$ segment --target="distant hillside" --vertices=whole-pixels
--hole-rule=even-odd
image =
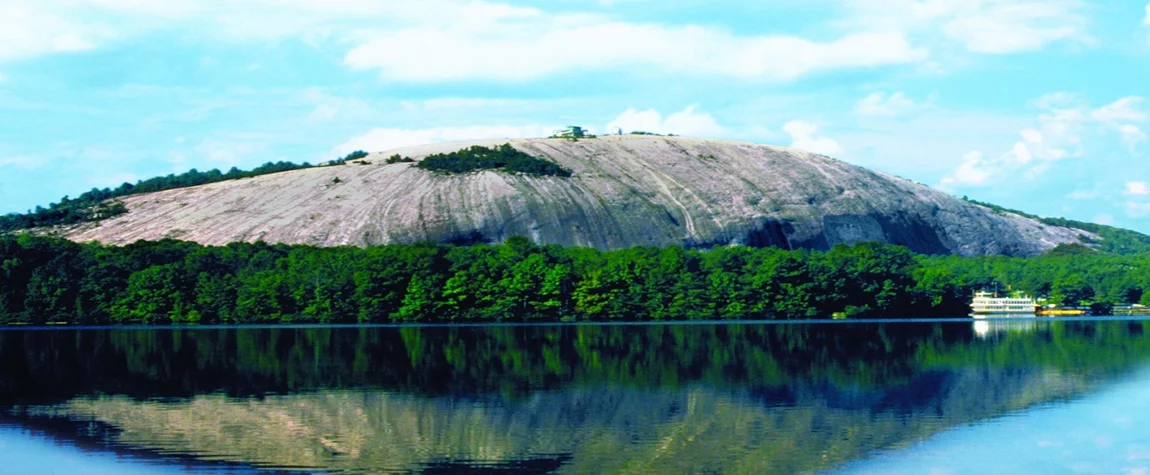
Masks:
[[[1096,247],[1102,251],[1125,255],[1150,252],[1150,235],[1116,227],[1061,218],[1045,218],[1025,212],[971,199],[965,196],[962,199],[971,203],[986,207],[999,213],[1010,213],[1030,218],[1052,226],[1066,227],[1088,231],[1102,239],[1084,238],[1083,243]]]
[[[912,182],[798,150],[740,142],[654,136],[611,136],[583,140],[539,139],[504,141],[480,141],[422,146],[368,155],[338,167],[317,167],[118,198],[128,212],[99,222],[74,225],[57,231],[69,239],[122,244],[144,239],[176,238],[210,244],[257,240],[327,246],[433,241],[459,243],[500,242],[519,234],[538,242],[612,249],[628,247],[677,245],[698,248],[736,244],[790,248],[827,249],[839,243],[874,241],[903,245],[919,253],[973,255],[1037,255],[1062,244],[1089,243],[1108,249],[1131,250],[1130,237],[991,209]],[[439,171],[423,169],[427,157],[435,157]],[[479,145],[499,153],[465,153]]]

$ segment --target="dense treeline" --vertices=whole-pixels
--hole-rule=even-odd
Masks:
[[[454,152],[429,155],[416,164],[418,168],[445,173],[465,173],[483,170],[500,170],[537,176],[550,176],[571,177],[571,171],[553,162],[535,157],[515,149],[509,143],[492,148],[481,146],[474,146]]]
[[[291,162],[282,161],[266,163],[247,171],[234,167],[225,173],[215,169],[204,172],[192,169],[184,173],[139,180],[135,184],[125,183],[116,188],[94,188],[74,199],[65,196],[60,202],[51,204],[46,208],[38,207],[23,214],[14,213],[0,216],[0,233],[10,231],[45,226],[71,224],[108,218],[128,211],[121,202],[109,200],[126,196],[201,185],[236,179],[246,178],[312,167],[308,162],[297,164]],[[341,165],[349,161],[363,158],[369,155],[363,151],[356,151],[344,157],[330,161],[327,165]]]
[[[678,248],[637,248],[605,252],[592,249],[537,246],[523,238],[511,238],[506,244],[462,247],[432,244],[382,246],[363,249],[236,243],[214,248],[180,241],[140,242],[120,248],[29,236],[0,239],[0,322],[155,323],[384,322],[431,321],[674,320],[829,317],[837,313],[858,317],[962,316],[973,289],[997,286],[1025,290],[1061,303],[1101,302],[1120,303],[1150,301],[1150,256],[1116,256],[1071,247],[1041,258],[974,258],[917,256],[900,247],[871,243],[837,247],[827,252],[729,247],[700,251]]]

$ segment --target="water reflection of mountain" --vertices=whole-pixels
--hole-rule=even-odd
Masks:
[[[809,472],[861,457],[874,450],[911,443],[948,427],[1079,394],[1150,357],[1150,344],[1138,322],[1054,323],[1044,332],[1004,333],[996,341],[980,341],[966,324],[607,327],[444,329],[152,331],[0,333],[0,393],[5,401],[21,403],[9,414],[25,421],[47,416],[100,421],[118,429],[114,443],[207,458],[264,465],[376,470],[439,468],[461,461],[472,464],[558,463],[566,473]]]
[[[815,392],[799,392],[791,403],[763,399],[756,392],[692,387],[674,390],[598,387],[540,392],[510,401],[500,396],[476,399],[430,398],[373,391],[334,391],[253,399],[237,399],[211,394],[177,402],[137,401],[121,397],[81,398],[42,411],[71,418],[96,420],[118,428],[117,445],[140,446],[167,453],[192,453],[211,458],[274,467],[308,467],[376,472],[409,470],[447,459],[492,463],[562,457],[564,473],[798,473],[825,468],[863,456],[870,451],[919,439],[950,426],[1027,406],[1037,391],[1043,398],[1062,397],[1084,389],[1083,381],[1038,371],[1014,371],[997,373],[933,374],[889,394],[877,390],[858,398],[825,397]],[[897,396],[909,394],[914,397],[904,402]]]

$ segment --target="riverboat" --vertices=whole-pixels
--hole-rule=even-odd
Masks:
[[[1024,295],[998,298],[996,294],[989,292],[976,292],[971,302],[972,316],[976,318],[982,317],[1007,316],[1036,316],[1037,306],[1035,299]]]

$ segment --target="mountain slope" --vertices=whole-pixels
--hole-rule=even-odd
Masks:
[[[319,167],[127,197],[122,200],[130,212],[108,220],[76,226],[62,232],[69,239],[121,244],[143,239],[175,238],[210,244],[258,240],[326,246],[408,243],[425,240],[464,243],[500,241],[519,234],[539,242],[613,249],[640,245],[706,247],[731,244],[825,249],[839,243],[878,241],[902,245],[921,253],[1035,255],[1061,244],[1098,238],[1086,231],[1050,225],[1018,214],[997,212],[912,182],[802,151],[749,143],[655,136],[611,136],[585,140],[531,139],[510,141],[516,149],[554,162],[575,172],[572,177],[539,177],[493,171],[448,175],[421,170],[410,163],[385,163],[384,157],[396,153],[417,159],[474,145],[497,145],[505,140],[431,145],[374,154],[348,165]]]

